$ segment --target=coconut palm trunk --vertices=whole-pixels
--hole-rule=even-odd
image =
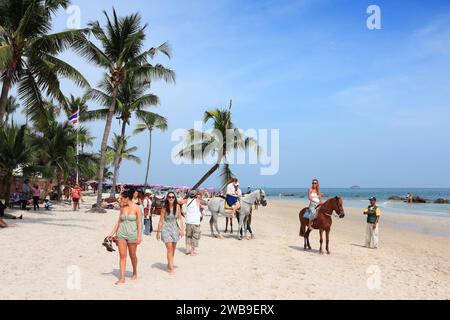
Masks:
[[[11,81],[12,75],[9,75],[9,72],[6,72],[3,82],[2,89],[0,97],[0,128],[4,123],[7,124],[3,120],[5,116],[8,97],[9,92],[11,87]]]
[[[119,83],[115,83],[114,86],[111,105],[110,104],[109,110],[108,117],[106,121],[104,132],[102,140],[101,149],[98,180],[97,199],[97,203],[96,201],[97,206],[95,211],[103,213],[107,211],[101,208],[102,197],[103,187],[104,173],[106,158],[105,160],[105,155],[107,147],[108,139],[111,128],[112,122],[114,115],[117,96],[118,93]]]
[[[151,153],[152,143],[152,129],[149,129],[149,149],[147,162],[146,175],[144,185],[147,186],[149,174],[150,166]]]
[[[123,147],[123,142],[125,138],[125,134],[127,122],[126,119],[122,119],[122,123],[121,134],[118,147],[114,155],[114,169],[112,185],[112,189],[110,194],[110,198],[115,198],[116,190],[116,186],[119,172],[120,160]]]
[[[207,179],[218,169],[223,158],[223,152],[219,152],[219,155],[214,166],[207,171],[200,179],[191,189],[194,190],[196,189]]]
[[[12,172],[8,172],[5,178],[5,184],[6,182],[4,195],[5,201],[5,205],[8,206],[9,206],[10,203],[11,187],[13,177]]]

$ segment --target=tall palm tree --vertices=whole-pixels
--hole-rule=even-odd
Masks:
[[[232,115],[231,111],[232,103],[230,99],[230,104],[228,109],[215,109],[204,112],[203,122],[206,124],[211,121],[213,130],[212,133],[199,132],[194,129],[190,129],[187,133],[185,147],[178,152],[178,156],[193,160],[198,159],[202,159],[207,155],[217,155],[214,166],[205,173],[200,179],[191,189],[196,189],[219,168],[221,164],[225,165],[224,171],[226,176],[231,174],[228,165],[227,156],[231,151],[238,150],[245,150],[251,148],[260,156],[261,148],[253,138],[244,136],[240,130],[236,128],[232,121]],[[233,139],[229,139],[229,132],[233,133]]]
[[[162,78],[167,81],[174,81],[174,72],[169,70],[158,64],[154,66],[148,64],[147,58],[152,58],[157,51],[161,52],[170,58],[170,46],[165,42],[161,46],[144,51],[142,49],[145,38],[145,32],[146,25],[141,26],[141,16],[137,13],[119,18],[113,8],[112,20],[105,11],[103,12],[107,21],[105,28],[101,27],[98,21],[90,22],[89,25],[91,32],[95,37],[102,44],[103,50],[90,41],[84,41],[83,45],[78,46],[77,51],[90,61],[105,69],[112,89],[111,97],[101,145],[98,183],[97,206],[93,211],[104,212],[101,208],[103,185],[103,176],[105,165],[105,154],[113,117],[115,112],[117,99],[119,88],[126,76],[128,72],[132,72],[137,69],[146,70],[145,74],[148,79],[158,79]]]
[[[118,173],[123,159],[135,162],[135,163],[140,164],[141,162],[140,158],[133,153],[139,148],[135,146],[128,148],[127,146],[129,137],[125,137],[123,140],[121,136],[114,134],[112,142],[112,146],[108,146],[107,151],[107,158],[109,158],[111,162],[110,163],[114,163],[115,159],[115,154],[119,153],[119,162],[117,168],[114,172],[114,176],[118,177]]]
[[[150,81],[143,75],[139,74],[140,70],[132,72],[129,72],[125,78],[119,89],[117,100],[116,117],[121,123],[121,131],[119,139],[119,146],[114,156],[113,168],[114,172],[110,197],[113,198],[115,197],[118,174],[118,167],[120,159],[119,151],[121,148],[122,141],[125,137],[126,133],[126,128],[130,123],[131,118],[134,113],[139,117],[145,116],[148,112],[145,108],[159,103],[159,99],[156,95],[146,92],[150,87]],[[110,100],[110,96],[112,89],[109,83],[104,81],[101,86],[104,90],[91,89],[90,94],[102,100],[105,105]],[[88,114],[88,119],[103,119],[107,117],[108,109],[104,108],[90,111]]]
[[[4,179],[5,189],[4,196],[6,204],[9,204],[13,171],[19,168],[23,168],[30,164],[32,160],[32,153],[30,150],[28,142],[26,138],[26,126],[22,125],[21,127],[14,126],[4,127],[0,128],[0,173],[4,174],[5,178]]]
[[[70,4],[69,0],[1,0],[0,7],[1,26],[0,31],[0,69],[2,84],[2,89],[0,95],[0,126],[3,125],[9,92],[16,84],[18,96],[26,109],[38,109],[43,106],[44,94],[64,104],[65,100],[60,88],[59,76],[71,79],[81,86],[89,86],[87,80],[75,69],[67,63],[57,58],[58,54],[69,47],[77,44],[84,36],[86,29],[70,30],[50,34],[52,27],[52,17],[59,8],[65,8]]]
[[[149,174],[152,143],[152,133],[154,129],[160,130],[162,131],[166,131],[168,127],[167,120],[166,118],[155,113],[147,113],[144,117],[140,117],[142,122],[137,124],[133,134],[136,135],[142,132],[147,131],[149,132],[149,142],[148,153],[146,173],[144,185],[147,186]]]
[[[14,113],[20,106],[15,96],[9,96],[7,101],[5,113],[5,119],[4,123],[6,127],[7,124],[8,126],[9,116],[11,116],[11,121],[13,125],[13,115]]]

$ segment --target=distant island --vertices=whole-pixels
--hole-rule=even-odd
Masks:
[[[360,186],[356,185],[352,186],[351,185],[350,189],[360,189]]]

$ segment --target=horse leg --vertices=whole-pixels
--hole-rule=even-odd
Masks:
[[[243,220],[243,225],[244,235],[247,240],[250,240],[249,236],[247,234],[248,230],[247,226],[248,220],[248,216],[245,216]]]
[[[327,229],[326,232],[326,248],[327,254],[330,254],[329,247],[329,237],[330,229]]]
[[[241,240],[242,240],[242,234],[241,236],[240,232],[242,228],[243,222],[242,213],[240,216],[239,214],[238,225],[238,239]]]
[[[310,240],[309,237],[312,230],[310,228],[309,231],[307,233],[308,236],[307,237],[308,249],[311,250],[312,250],[312,248],[310,244]]]
[[[323,242],[323,229],[319,229],[320,237],[320,246],[319,253],[322,254],[323,254],[322,246]]]
[[[228,228],[228,224],[229,218],[226,217],[226,226],[224,232],[225,233],[226,233]]]
[[[214,226],[218,234],[218,238],[222,239],[223,237],[219,230],[218,225],[218,214],[217,212],[214,218]]]
[[[230,234],[233,234],[233,217],[229,218],[230,222]]]
[[[213,216],[213,214],[211,214],[211,217],[209,221],[211,232],[212,237],[216,237],[215,236],[213,228],[213,219],[214,221]]]

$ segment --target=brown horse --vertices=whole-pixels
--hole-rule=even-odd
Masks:
[[[319,229],[320,237],[320,249],[319,251],[322,255],[323,231],[327,232],[326,233],[326,248],[327,254],[330,254],[329,245],[329,235],[332,223],[332,219],[331,218],[334,211],[340,218],[344,218],[345,214],[343,207],[343,199],[337,196],[326,201],[318,208],[317,215],[317,219],[315,219],[312,225],[313,229]],[[300,227],[300,231],[299,235],[304,237],[304,250],[311,250],[309,239],[309,234],[313,230],[309,228],[305,230],[308,225],[309,219],[304,217],[307,208],[303,208],[299,213]]]

